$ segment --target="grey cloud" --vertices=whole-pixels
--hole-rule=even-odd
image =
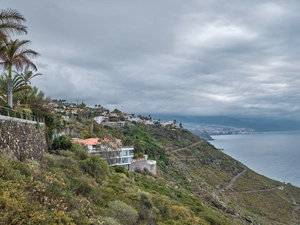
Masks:
[[[116,108],[133,113],[169,113],[199,115],[237,114],[253,116],[287,116],[299,118],[298,93],[300,80],[299,73],[299,38],[300,28],[298,24],[300,3],[286,0],[268,1],[260,0],[248,1],[192,0],[141,1],[135,0],[124,1],[68,0],[63,1],[35,0],[25,3],[21,0],[1,0],[2,8],[15,8],[26,16],[29,35],[21,37],[32,40],[31,48],[41,53],[41,57],[36,60],[40,72],[44,75],[33,80],[34,85],[45,92],[47,96],[85,102],[90,105],[100,104],[111,109]]]

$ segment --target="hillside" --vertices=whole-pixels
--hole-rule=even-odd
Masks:
[[[68,150],[58,150],[44,156],[43,160],[39,162],[30,160],[23,162],[14,161],[9,154],[2,154],[0,161],[0,224],[141,224],[252,224],[297,224],[299,216],[298,205],[300,201],[300,189],[290,185],[271,180],[252,171],[240,163],[215,148],[204,140],[184,129],[141,124],[115,129],[94,127],[99,133],[133,141],[137,144],[139,151],[144,151],[151,158],[157,160],[158,173],[155,177],[146,171],[128,172],[122,167],[109,167],[100,155],[88,155],[87,150],[80,146],[75,144]]]

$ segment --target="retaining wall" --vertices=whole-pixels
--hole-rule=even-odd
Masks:
[[[28,158],[31,159],[40,160],[45,152],[47,152],[47,145],[46,140],[45,127],[44,123],[29,121],[13,118],[2,116],[0,116],[0,149],[1,153],[8,154],[12,154],[17,160],[22,161]]]
[[[137,169],[142,170],[146,169],[154,175],[156,175],[156,161],[152,160],[147,160],[147,156],[145,156],[145,158],[138,159],[136,160],[132,160],[131,164],[129,166],[129,170],[132,171],[136,171]]]

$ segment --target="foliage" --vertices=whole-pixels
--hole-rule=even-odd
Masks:
[[[69,137],[65,135],[61,135],[63,136],[56,137],[53,141],[53,145],[52,145],[54,150],[60,150],[64,149],[65,150],[70,149],[72,145],[71,141]]]
[[[81,161],[81,164],[80,164],[83,171],[88,174],[92,177],[98,182],[101,183],[101,181],[106,179],[109,174],[109,170],[107,162],[99,155],[98,154],[94,154]]]
[[[138,212],[134,208],[119,200],[117,200],[115,201],[109,202],[108,207],[108,211],[107,209],[106,215],[116,219],[121,223],[130,225],[131,224],[135,224],[138,218]]]

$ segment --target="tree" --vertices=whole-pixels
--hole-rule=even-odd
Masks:
[[[63,135],[61,136],[60,136],[54,139],[53,144],[53,149],[56,150],[63,150],[61,149],[65,150],[70,149],[72,145],[70,138],[64,135]]]
[[[42,75],[41,73],[36,73],[35,75],[31,69],[30,71],[28,66],[26,66],[23,72],[24,73],[19,73],[15,72],[18,79],[19,80],[26,86],[29,87],[26,89],[32,88],[30,87],[31,81],[31,79],[37,76]],[[28,90],[25,89],[24,92],[24,104],[25,104],[29,103],[27,102],[28,94]]]
[[[8,38],[10,34],[27,34],[27,27],[21,23],[26,22],[26,20],[22,14],[21,14],[16,10],[11,9],[7,9],[5,10],[1,10],[0,13],[0,42],[1,46],[6,43]]]
[[[7,90],[8,76],[6,73],[2,73],[2,74],[0,77],[0,103],[5,104],[7,104]],[[12,81],[12,93],[15,94],[21,91],[28,89],[32,88],[31,87],[25,84],[21,78],[20,80],[20,77],[15,76],[13,80]]]
[[[39,54],[33,50],[25,48],[27,47],[27,45],[31,42],[28,40],[21,40],[15,39],[17,40],[12,40],[6,43],[6,45],[2,46],[0,50],[0,58],[2,61],[0,64],[2,66],[6,69],[8,70],[8,90],[7,97],[8,105],[12,107],[12,79],[13,65],[18,71],[22,70],[24,66],[32,68],[36,71],[37,69],[36,65],[30,59],[39,56]]]
[[[45,105],[51,101],[49,98],[45,98],[45,94],[36,87],[30,87],[29,85],[29,89],[25,90],[27,91],[27,104],[30,104],[30,107],[33,108],[46,108]],[[14,98],[24,102],[24,95],[21,90],[21,92],[14,93]]]

